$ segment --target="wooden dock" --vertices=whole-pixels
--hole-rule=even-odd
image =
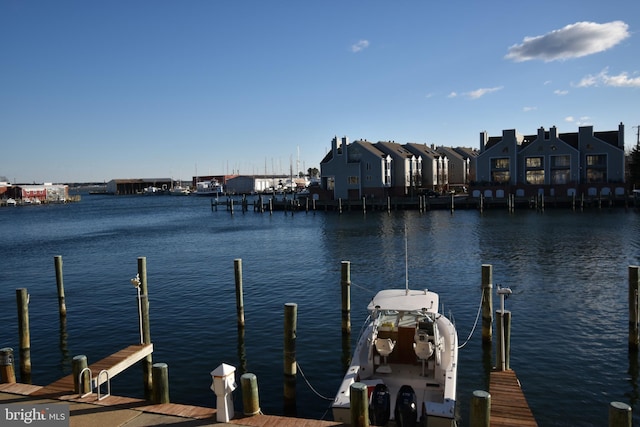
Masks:
[[[133,365],[152,353],[153,349],[153,344],[136,344],[119,351],[93,364],[89,365],[91,372],[91,378],[92,388],[96,388],[107,381],[107,378],[111,379],[129,367]],[[54,395],[61,396],[77,394],[74,390],[74,378],[72,373],[36,391],[33,395]],[[108,375],[99,374],[105,370]]]
[[[490,422],[492,427],[529,427],[538,425],[529,407],[516,374],[513,370],[507,370],[503,371],[492,371],[490,374],[490,383],[491,407]]]

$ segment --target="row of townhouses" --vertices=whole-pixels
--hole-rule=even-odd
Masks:
[[[560,195],[584,194],[596,195],[605,190],[618,193],[624,190],[625,166],[624,139],[624,126],[621,122],[617,131],[594,132],[592,125],[580,127],[577,133],[558,133],[556,126],[546,130],[541,127],[535,135],[521,135],[514,130],[504,130],[501,136],[490,137],[486,132],[480,132],[480,150],[461,147],[456,148],[413,143],[399,144],[392,141],[372,143],[364,140],[351,142],[345,137],[333,139],[331,149],[320,164],[322,187],[327,198],[359,199],[363,197],[392,197],[413,196],[429,190],[441,191],[468,188],[473,195],[484,194],[490,196],[496,192],[526,196],[535,194]]]
[[[413,196],[424,190],[444,190],[455,184],[462,186],[473,179],[475,163],[474,159],[478,153],[473,149],[461,147],[455,148],[430,146],[426,144],[410,143],[402,145],[392,141],[382,141],[374,143],[364,140],[359,140],[349,143],[348,137],[336,138],[332,140],[331,150],[320,163],[322,188],[328,191],[330,197],[335,198],[358,199],[362,197],[391,197]]]

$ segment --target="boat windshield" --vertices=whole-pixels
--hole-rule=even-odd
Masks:
[[[434,313],[429,312],[422,310],[416,311],[381,310],[377,312],[376,319],[376,323],[379,330],[393,330],[402,327],[415,327],[420,324],[426,322],[433,323],[434,319]]]

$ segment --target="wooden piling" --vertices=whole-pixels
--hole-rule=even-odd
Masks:
[[[492,339],[493,308],[492,295],[492,265],[488,264],[483,264],[482,267],[482,312],[482,339],[484,344],[491,343]]]
[[[170,403],[169,392],[168,369],[168,365],[165,363],[155,363],[152,367],[152,376],[153,380],[152,391],[152,403],[157,404]]]
[[[78,355],[73,357],[72,362],[72,372],[73,376],[74,392],[78,394],[82,394],[87,393],[91,390],[90,379],[91,381],[90,375],[88,371],[84,372],[82,377],[82,381],[80,381],[80,375],[84,369],[88,367],[87,356],[85,355]],[[82,383],[82,386],[79,384]]]
[[[236,296],[237,318],[237,322],[238,328],[244,328],[245,324],[244,312],[243,301],[243,294],[242,271],[242,259],[235,259],[234,262],[235,284]]]
[[[639,329],[640,313],[640,287],[639,266],[628,266],[628,294],[629,316],[629,350],[638,351],[640,343]]]
[[[31,384],[31,366],[30,343],[29,314],[28,310],[29,296],[26,288],[16,289],[18,317],[19,341],[20,351],[19,349],[20,359],[20,374],[22,383]]]
[[[391,207],[390,196],[387,196],[387,213],[390,213],[391,209]]]
[[[509,370],[510,368],[510,346],[511,324],[511,312],[507,310],[496,310],[496,321],[498,341],[496,352],[496,370],[500,371]]]
[[[350,416],[351,426],[356,427],[369,427],[370,423],[368,412],[368,388],[366,384],[360,382],[356,382],[350,385]]]
[[[351,283],[350,278],[350,261],[342,261],[341,266],[341,290],[342,312],[342,333],[343,335],[351,333],[350,310],[350,287]]]
[[[13,349],[8,347],[0,349],[0,383],[16,383],[16,378],[15,374],[14,365]]]
[[[143,344],[151,344],[150,330],[149,311],[148,285],[147,278],[146,257],[138,257],[137,261],[138,267],[138,273],[140,280],[140,299],[142,332],[143,340]],[[145,398],[150,399],[152,394],[152,355],[148,354],[143,361],[142,359],[143,373],[143,384],[145,392]]]
[[[241,376],[241,384],[243,407],[243,414],[246,416],[251,416],[259,414],[261,411],[259,403],[259,397],[257,379],[256,375],[252,373],[246,373]]]
[[[363,214],[366,214],[366,197],[363,196],[362,199],[362,206]]]
[[[342,214],[342,200],[340,197],[338,200],[338,208],[339,214]]]
[[[491,394],[482,390],[477,390],[473,392],[471,401],[469,427],[490,427],[491,400]]]
[[[63,265],[62,256],[54,256],[54,263],[56,275],[56,279],[58,296],[59,313],[60,317],[66,317],[66,308],[64,288],[63,277]]]
[[[632,408],[628,404],[621,402],[617,402],[615,401],[610,403],[609,408],[608,427],[632,427]]]
[[[284,402],[285,412],[295,411],[296,403],[296,377],[297,373],[296,354],[297,313],[297,303],[286,303],[284,309],[284,352],[283,356],[284,362]]]

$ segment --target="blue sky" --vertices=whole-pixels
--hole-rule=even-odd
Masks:
[[[250,1],[233,0],[164,1],[100,1],[0,0],[0,177],[13,182],[101,182],[116,178],[165,177],[187,179],[196,174],[251,173],[289,173],[290,165],[301,170],[319,166],[334,135],[372,141],[387,140],[479,148],[479,132],[486,130],[492,137],[512,128],[523,134],[535,134],[538,128],[556,126],[560,132],[576,132],[579,125],[593,125],[596,131],[615,130],[623,121],[627,149],[635,145],[640,116],[640,2],[633,0],[446,1]]]

